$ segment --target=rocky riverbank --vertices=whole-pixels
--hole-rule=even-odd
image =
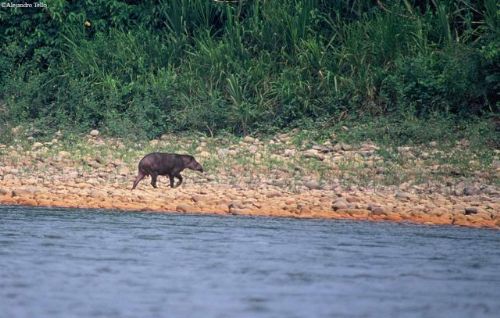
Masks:
[[[320,142],[313,142],[297,133],[282,134],[263,140],[250,137],[240,138],[216,138],[164,135],[160,139],[142,143],[128,142],[116,139],[101,138],[98,131],[93,131],[87,136],[70,139],[57,135],[50,141],[41,142],[29,137],[12,145],[0,145],[0,204],[7,204],[168,212],[271,216],[305,218],[351,219],[382,221],[411,222],[426,224],[449,224],[500,229],[499,152],[494,150],[487,161],[478,160],[477,154],[467,152],[467,140],[462,140],[451,148],[441,149],[436,142],[420,147],[406,147],[384,148],[369,141],[353,145],[337,141],[334,136]],[[136,174],[136,165],[144,154],[153,151],[161,151],[193,154],[204,166],[206,174],[184,171],[185,182],[180,188],[170,189],[166,177],[159,177],[159,189],[153,189],[146,178],[134,191],[129,190]]]

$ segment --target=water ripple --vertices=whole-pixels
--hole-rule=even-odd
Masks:
[[[135,213],[0,206],[0,307],[5,317],[298,317],[493,317],[500,311],[500,271],[499,231],[486,230],[345,221],[206,216],[148,213]]]

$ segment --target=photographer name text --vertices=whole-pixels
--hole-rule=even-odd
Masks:
[[[1,2],[0,5],[3,8],[47,8],[47,4],[43,2],[27,3],[17,3],[5,2]]]

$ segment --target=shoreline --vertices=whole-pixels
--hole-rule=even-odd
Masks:
[[[305,138],[296,132],[284,133],[261,140],[247,136],[243,138],[218,138],[166,135],[151,141],[137,142],[101,137],[98,131],[92,131],[89,135],[65,140],[61,134],[47,142],[21,138],[13,145],[0,145],[0,204],[56,207],[112,209],[116,210],[259,216],[405,222],[421,224],[454,225],[500,229],[500,191],[498,184],[500,173],[500,151],[492,150],[486,155],[471,150],[467,140],[461,140],[451,147],[445,147],[436,142],[416,147],[409,146],[393,148],[376,144],[370,141],[358,144],[347,144],[340,142],[333,136],[321,143]],[[146,154],[154,151],[192,154],[204,167],[205,173],[183,170],[184,182],[179,188],[170,189],[166,176],[159,177],[157,190],[150,186],[150,177],[145,178],[134,191],[130,190],[137,171],[137,163]]]
[[[229,185],[189,185],[174,189],[169,189],[164,181],[158,189],[148,189],[149,184],[143,184],[133,191],[124,187],[116,188],[112,186],[87,186],[81,183],[61,185],[54,187],[26,184],[22,185],[0,182],[0,205],[15,205],[49,207],[110,209],[124,211],[142,211],[166,213],[178,213],[224,215],[303,218],[401,222],[429,225],[453,225],[480,228],[500,229],[500,215],[495,212],[500,210],[500,205],[493,198],[489,203],[481,202],[482,197],[450,198],[434,194],[434,207],[423,202],[428,202],[430,198],[386,193],[353,191],[340,194],[322,190],[312,190],[305,193],[296,194],[275,190],[267,190],[238,189]]]

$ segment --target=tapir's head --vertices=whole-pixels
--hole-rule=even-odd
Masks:
[[[185,165],[185,167],[196,171],[203,172],[203,168],[200,163],[197,162],[193,156],[186,155],[184,159]]]

